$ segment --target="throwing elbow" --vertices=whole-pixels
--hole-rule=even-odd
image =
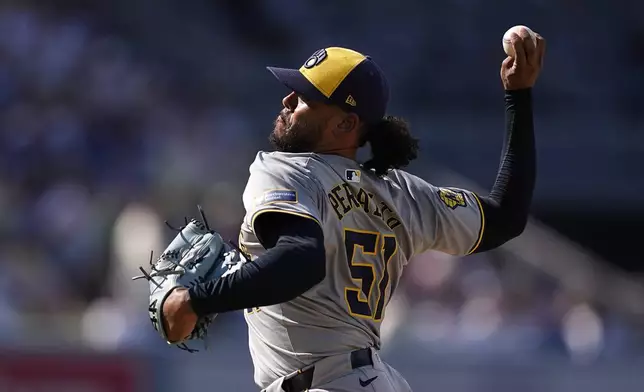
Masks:
[[[513,239],[520,236],[525,230],[527,226],[528,220],[528,214],[523,214],[519,215],[516,215],[510,220],[508,225],[509,229],[508,233],[509,239],[507,240]]]

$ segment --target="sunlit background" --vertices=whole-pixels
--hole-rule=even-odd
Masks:
[[[196,203],[203,204],[213,226],[228,239],[236,239],[243,212],[241,196],[256,150],[268,148],[267,137],[286,90],[263,68],[267,65],[298,67],[313,51],[326,46],[347,46],[371,55],[387,73],[392,89],[390,112],[408,118],[423,150],[409,170],[439,185],[461,186],[484,193],[493,185],[503,137],[503,94],[499,77],[502,35],[511,25],[527,24],[548,39],[546,65],[534,93],[539,172],[530,225],[522,237],[495,251],[462,259],[429,252],[413,259],[387,310],[383,331],[383,356],[407,378],[415,391],[486,392],[595,392],[644,390],[644,256],[644,6],[643,2],[623,0],[587,2],[567,0],[353,1],[215,0],[1,1],[0,9],[0,391],[121,391],[255,391],[242,313],[219,315],[210,331],[209,350],[191,354],[167,347],[153,331],[147,315],[147,284],[129,280],[147,260],[150,250],[161,251],[173,235],[162,221],[180,222],[184,215],[196,215]]]

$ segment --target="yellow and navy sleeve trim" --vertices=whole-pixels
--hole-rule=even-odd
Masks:
[[[472,194],[476,201],[478,206],[480,218],[480,227],[478,235],[475,243],[467,253],[469,255],[475,252],[479,247],[483,237],[485,228],[485,216],[483,208],[479,198],[473,191]]]

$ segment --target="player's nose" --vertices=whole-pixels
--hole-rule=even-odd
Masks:
[[[282,101],[283,107],[290,111],[294,111],[297,106],[298,100],[297,94],[295,92],[291,92],[291,93],[284,97]]]

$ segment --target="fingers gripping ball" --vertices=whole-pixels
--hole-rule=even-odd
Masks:
[[[187,288],[206,281],[218,279],[237,270],[247,259],[243,253],[233,244],[224,242],[221,236],[210,228],[201,207],[199,208],[202,220],[193,219],[178,229],[171,228],[178,233],[154,264],[152,256],[149,261],[152,265],[149,274],[141,267],[142,275],[132,279],[146,278],[149,282],[149,317],[155,329],[165,341],[182,349],[192,352],[197,351],[188,347],[186,343],[193,340],[205,340],[208,328],[216,316],[216,314],[206,316],[199,319],[190,335],[177,342],[170,342],[164,329],[162,318],[162,311],[164,302],[172,290],[178,287]]]
[[[516,25],[507,30],[503,36],[502,42],[504,51],[507,55],[511,57],[515,57],[514,49],[511,43],[512,34],[516,34],[524,40],[531,39],[535,48],[537,45],[537,36],[535,32],[528,27],[523,25]]]

